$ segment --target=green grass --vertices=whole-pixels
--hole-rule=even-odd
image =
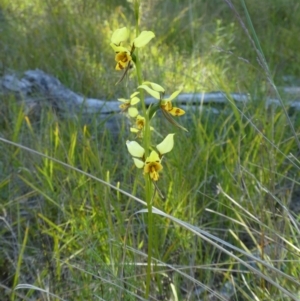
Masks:
[[[177,129],[174,149],[164,161],[164,169],[158,184],[166,199],[154,198],[154,219],[155,253],[150,300],[208,300],[211,293],[217,293],[231,282],[237,295],[230,300],[291,300],[288,293],[299,299],[300,289],[297,280],[300,272],[299,257],[299,230],[293,225],[287,208],[295,186],[299,185],[299,164],[295,136],[281,107],[265,109],[265,97],[276,95],[267,82],[274,80],[279,87],[285,84],[283,76],[289,75],[289,85],[297,84],[299,73],[299,10],[297,1],[273,1],[263,6],[260,1],[248,1],[248,9],[271,72],[268,76],[256,60],[257,55],[232,10],[222,1],[174,1],[143,3],[142,29],[154,30],[156,37],[141,57],[147,67],[144,76],[164,86],[168,94],[183,85],[185,92],[217,91],[249,93],[254,100],[245,107],[236,107],[233,103],[220,108],[218,115],[208,108],[201,113],[192,110],[180,121],[190,130],[187,134]],[[37,119],[29,118],[13,97],[0,97],[0,246],[0,294],[8,300],[144,300],[147,258],[147,208],[142,201],[144,197],[144,178],[133,165],[125,146],[128,134],[125,126],[116,138],[94,122],[86,125],[81,121],[63,119],[45,106]],[[133,14],[129,4],[122,6],[123,1],[11,1],[1,0],[1,46],[0,61],[2,73],[13,70],[19,73],[29,69],[39,68],[55,76],[70,89],[90,97],[109,100],[127,96],[136,84],[134,76],[127,84],[114,85],[120,75],[114,71],[114,60],[109,44],[110,35],[117,28],[125,25],[134,31]],[[162,118],[155,129],[164,136],[175,129]],[[247,19],[240,3],[234,3],[242,21],[247,25]],[[297,135],[299,131],[299,118],[296,114],[290,117]],[[247,262],[255,260],[253,253],[262,261],[247,266]],[[202,292],[198,298],[194,291],[196,286]],[[289,98],[283,94],[283,103]]]

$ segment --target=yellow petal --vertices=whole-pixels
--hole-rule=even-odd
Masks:
[[[131,94],[130,97],[131,98],[132,98],[138,95],[140,92],[135,92]]]
[[[162,170],[162,165],[159,163],[151,163],[144,165],[144,174],[149,174],[151,179],[154,181],[158,181],[159,177],[159,171]]]
[[[144,162],[141,160],[134,158],[133,159],[134,163],[137,168],[143,168],[144,166]]]
[[[140,130],[136,128],[131,127],[130,130],[130,132],[134,133],[138,133]]]
[[[154,151],[152,151],[150,155],[146,160],[144,167],[144,174],[149,174],[151,179],[156,182],[159,178],[159,170],[160,172],[163,168],[162,164],[161,166],[159,155]]]
[[[154,181],[158,181],[159,177],[159,175],[157,171],[156,170],[152,170],[150,173],[150,178]]]
[[[171,102],[170,101],[166,101],[164,100],[162,101],[161,102],[161,108],[164,110],[169,112],[170,111],[173,109],[173,106]]]
[[[128,65],[130,61],[126,60],[128,61],[122,62],[124,61],[118,61],[116,66],[115,69],[116,70],[121,70],[125,69]]]
[[[143,82],[143,85],[148,85],[154,90],[158,92],[164,93],[165,91],[165,89],[161,86],[155,83],[147,81]]]
[[[174,99],[181,93],[182,89],[181,89],[179,90],[178,90],[172,93],[170,97],[167,99],[164,100],[166,101],[172,101]]]
[[[118,62],[122,63],[122,65],[127,65],[128,62],[132,60],[132,59],[131,55],[127,52],[120,52],[118,53],[117,53],[115,57],[115,61]]]
[[[159,164],[160,160],[158,153],[155,151],[151,151],[150,155],[151,156],[147,157],[146,161],[146,165],[148,163],[154,162],[158,162]]]
[[[146,85],[141,85],[137,88],[139,89],[139,88],[143,89],[149,93],[150,95],[159,100],[160,98],[160,93],[156,91],[155,91]]]
[[[133,105],[137,104],[140,100],[138,97],[134,97],[130,100],[130,104]]]
[[[117,63],[116,68],[115,66],[115,70],[119,71],[124,69],[125,68],[121,65],[123,64]]]
[[[130,100],[128,99],[123,98],[119,98],[118,101],[125,103],[130,103]]]
[[[135,118],[138,114],[139,113],[137,109],[134,107],[129,107],[128,110],[128,115],[133,118]]]
[[[173,107],[172,110],[167,111],[172,115],[175,116],[181,116],[185,114],[185,111],[182,109],[175,107]]]
[[[143,116],[139,115],[136,117],[136,127],[140,130],[144,128],[145,124],[145,118]]]
[[[142,31],[138,37],[134,39],[133,43],[136,48],[139,48],[144,46],[149,43],[150,40],[155,37],[155,34],[151,31]]]
[[[135,141],[128,141],[127,140],[126,145],[130,154],[135,157],[141,158],[143,157],[145,152],[144,148]]]
[[[129,33],[126,27],[122,27],[124,28],[120,28],[113,32],[111,39],[111,42],[117,45],[118,45],[122,42],[126,41],[128,39]]]
[[[123,52],[130,53],[130,52],[127,48],[120,46],[118,46],[113,43],[110,44],[110,45],[116,53]]]
[[[161,155],[162,155],[169,152],[173,149],[174,143],[174,135],[176,134],[168,134],[162,142],[156,146],[157,149]]]
[[[119,108],[123,111],[127,111],[130,106],[130,103],[121,103],[123,104],[119,105]]]

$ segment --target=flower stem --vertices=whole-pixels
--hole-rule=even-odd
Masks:
[[[151,277],[152,257],[153,232],[153,223],[152,202],[153,190],[151,180],[148,174],[145,177],[145,196],[147,205],[148,213],[148,257],[147,266],[146,287],[145,298],[148,299],[150,290]],[[142,106],[143,115],[145,118],[145,123],[143,141],[143,146],[145,150],[145,154],[146,158],[149,154],[149,152],[151,141],[151,136],[149,120],[149,115],[148,115],[144,97],[144,93],[141,89],[140,93],[140,97]],[[143,81],[140,62],[138,54],[136,52],[136,69],[138,81],[139,85],[141,85]]]
[[[152,209],[153,189],[151,181],[149,175],[145,175],[145,197],[147,205],[148,213],[148,250],[147,267],[146,284],[145,299],[149,298],[151,279],[152,258],[153,232],[153,216]],[[145,150],[145,157],[147,158],[149,155],[149,151],[151,144],[151,136],[149,115],[148,115],[143,91],[141,88],[140,92],[140,96],[142,107],[143,115],[145,118],[145,123],[143,139],[143,146]],[[135,50],[136,60],[136,72],[139,86],[143,83],[142,68],[138,53],[138,49]],[[136,22],[136,37],[139,33],[139,11],[140,1],[136,0],[134,2],[134,11]]]

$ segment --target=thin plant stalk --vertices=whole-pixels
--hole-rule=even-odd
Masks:
[[[145,298],[148,299],[150,291],[152,261],[153,231],[153,220],[152,205],[152,201],[154,197],[154,193],[150,177],[147,173],[145,176],[145,197],[147,205],[148,213],[148,249],[146,281],[146,285]],[[151,137],[150,124],[149,116],[147,112],[146,104],[145,103],[144,92],[141,90],[139,95],[141,100],[143,116],[145,117],[145,123],[143,140],[143,144],[145,151],[145,157],[148,157],[149,153]],[[141,62],[138,53],[138,48],[135,52],[136,60],[136,72],[139,85],[142,85],[143,81]],[[134,10],[136,25],[136,36],[140,35],[139,34],[139,11],[140,1],[136,0],[134,3]]]
[[[298,148],[300,151],[300,141],[294,127],[292,122],[284,105],[283,101],[279,92],[272,78],[270,70],[266,60],[258,38],[255,30],[250,16],[246,5],[244,0],[240,0],[240,1],[245,13],[247,22],[250,29],[251,35],[249,32],[240,15],[237,11],[234,5],[231,0],[224,0],[233,11],[240,23],[258,56],[258,61],[265,73],[268,81],[272,87],[280,103],[287,120],[288,124],[292,131]]]

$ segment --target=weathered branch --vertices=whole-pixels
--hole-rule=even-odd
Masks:
[[[108,101],[85,97],[78,94],[65,87],[58,79],[40,70],[39,69],[26,71],[21,79],[13,74],[4,75],[0,80],[0,95],[14,94],[19,99],[25,101],[27,111],[33,110],[35,106],[39,106],[43,103],[46,103],[59,111],[60,114],[66,117],[74,117],[79,115],[90,118],[95,115],[101,120],[105,120],[110,116],[114,116],[113,120],[106,122],[106,126],[112,131],[116,130],[115,122],[115,118],[119,119],[116,114],[120,112],[118,101]],[[226,94],[223,92],[212,92],[208,93],[199,93],[193,94],[187,93],[179,95],[176,101],[182,106],[186,106],[192,109],[200,108],[207,104],[225,104],[231,101],[244,104],[250,101],[250,96],[245,93],[234,93]],[[284,88],[283,92],[292,95],[300,95],[300,87],[290,87]],[[295,110],[300,110],[300,100],[288,101],[287,105],[291,107]],[[269,98],[266,101],[266,106],[273,104],[279,105],[279,101],[275,99]],[[153,98],[146,98],[146,105],[155,101]]]

